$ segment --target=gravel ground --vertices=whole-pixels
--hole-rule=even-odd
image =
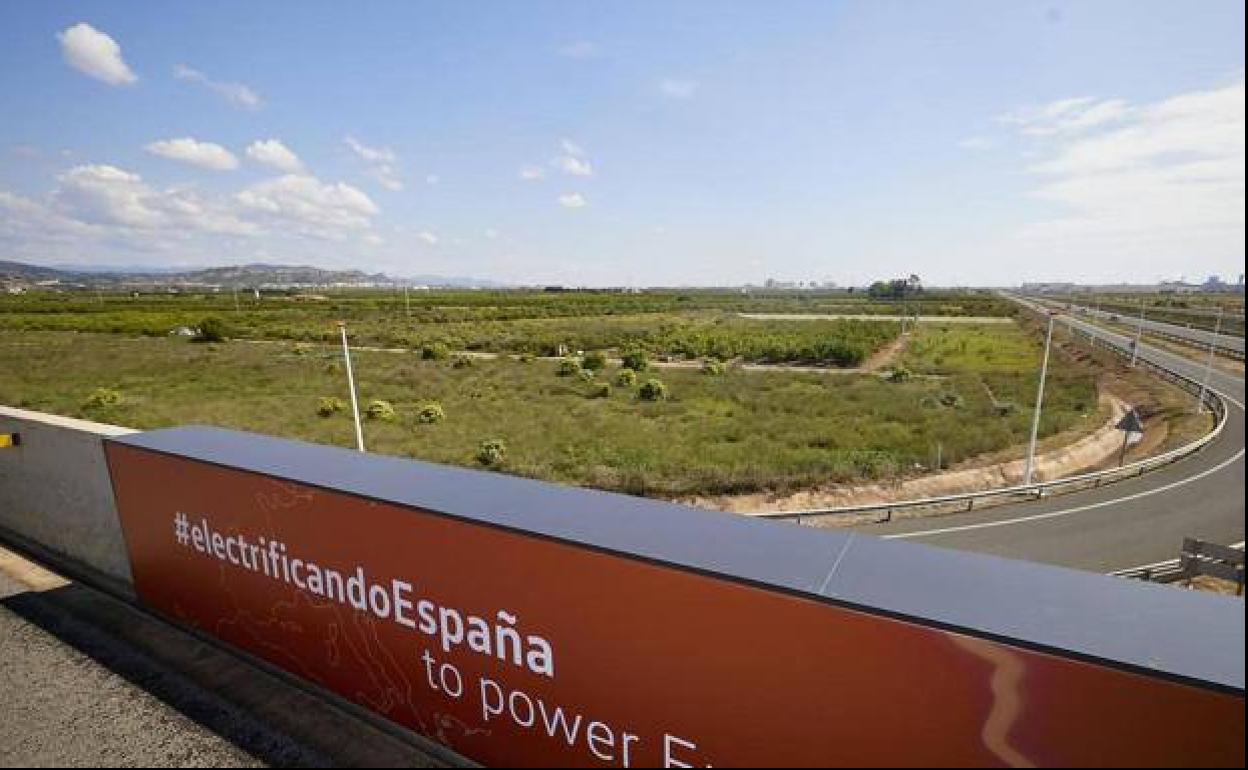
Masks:
[[[11,609],[12,604],[27,606],[35,595],[27,587],[0,571],[0,702],[0,764],[7,766],[173,766],[196,767],[221,766],[263,766],[257,759],[190,719]]]

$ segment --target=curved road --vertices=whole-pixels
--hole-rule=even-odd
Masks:
[[[1217,348],[1236,352],[1243,356],[1245,350],[1245,341],[1243,337],[1231,335],[1224,332],[1216,335],[1213,332],[1166,322],[1151,320],[1146,317],[1143,322],[1143,330],[1181,338],[1195,345],[1206,347],[1212,342]],[[1079,305],[1075,305],[1048,298],[1039,298],[1040,301],[1071,307],[1081,314],[1117,323],[1134,328],[1141,322],[1138,316],[1123,312],[1110,312]]]
[[[884,537],[913,539],[928,544],[1103,572],[1129,568],[1177,557],[1184,537],[1194,537],[1228,544],[1245,540],[1245,483],[1244,380],[1215,370],[1208,386],[1222,395],[1228,406],[1228,419],[1222,434],[1201,451],[1165,467],[1139,477],[1088,490],[974,512],[860,527],[861,531]],[[1198,381],[1204,374],[1203,364],[1144,344],[1139,356]],[[1132,339],[1071,316],[1060,315],[1057,322],[1081,329],[1125,350]]]

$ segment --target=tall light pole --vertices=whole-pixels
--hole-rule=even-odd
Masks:
[[[1213,336],[1210,341],[1208,356],[1197,404],[1197,409],[1198,413],[1204,413],[1204,401],[1208,386],[1215,354],[1215,347],[1220,330],[1223,314],[1223,308],[1219,306]]]
[[[350,394],[358,451],[365,452],[362,429],[350,356],[346,330],[346,325],[344,321],[338,321],[337,325],[340,331],[346,370]]]
[[[1131,362],[1131,366],[1135,367],[1137,362],[1139,350],[1141,344],[1145,313],[1145,300],[1141,297],[1140,304],[1140,312],[1138,325],[1134,343],[1132,350]]]
[[[1024,487],[1032,483],[1035,459],[1035,452],[1049,358],[1055,318],[1055,313],[1050,312],[1049,317],[1043,358],[1036,401],[1031,428],[1024,481]]]

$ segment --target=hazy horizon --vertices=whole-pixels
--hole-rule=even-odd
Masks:
[[[513,284],[693,286],[761,284],[768,278],[857,285],[914,271],[934,286],[1013,286],[1024,282],[1137,283],[1219,276],[1232,284],[1244,268],[1244,10],[1241,3],[784,3],[379,3],[360,8],[318,3],[163,5],[69,3],[5,5],[0,26],[0,259],[43,265],[123,265],[156,271],[261,263],[412,275],[462,276]]]

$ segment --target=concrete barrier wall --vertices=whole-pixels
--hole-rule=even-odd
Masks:
[[[52,558],[58,564],[104,577],[114,591],[133,596],[131,573],[102,446],[102,438],[133,433],[131,429],[0,406],[0,433],[20,433],[20,445],[0,449],[0,536],[19,548]]]

